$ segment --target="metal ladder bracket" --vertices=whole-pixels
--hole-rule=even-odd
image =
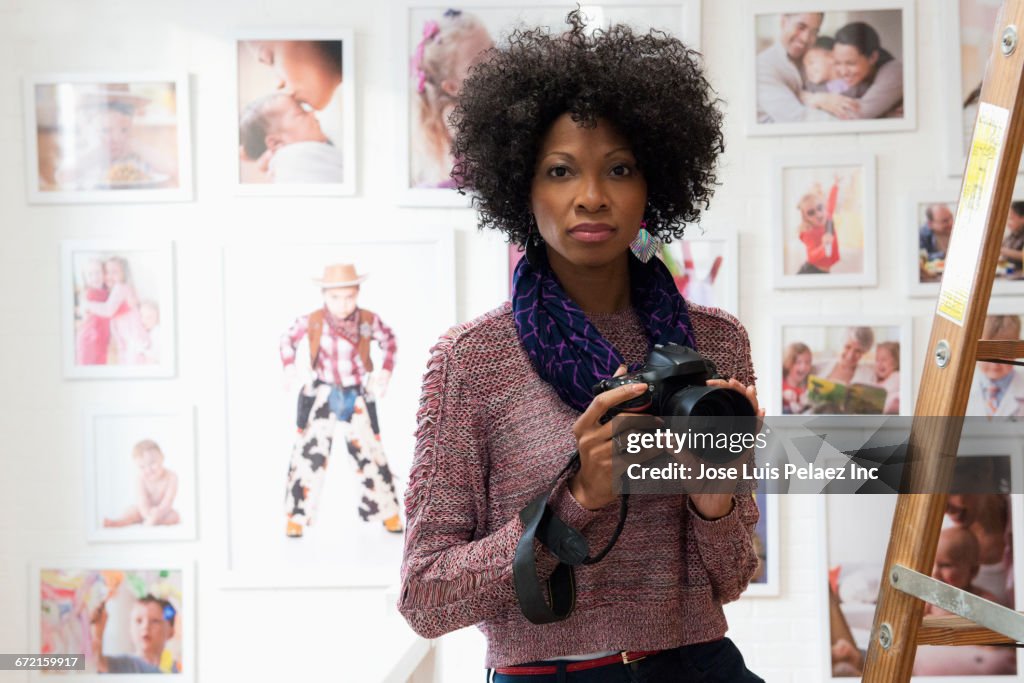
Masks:
[[[1019,642],[1024,642],[1024,615],[968,592],[954,587],[918,572],[898,564],[894,564],[889,575],[890,584],[897,590],[920,599],[947,611],[970,620],[979,625],[1004,635]]]

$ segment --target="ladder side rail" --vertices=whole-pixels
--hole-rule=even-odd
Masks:
[[[1012,24],[1024,33],[1024,0],[1005,0],[997,21],[993,51],[986,69],[981,101],[1010,111],[1001,139],[998,162],[980,249],[973,248],[961,238],[970,233],[970,225],[964,224],[965,192],[977,189],[977,170],[965,174],[942,287],[946,287],[952,268],[972,260],[973,272],[960,325],[936,314],[928,347],[925,369],[919,388],[905,480],[911,491],[948,491],[955,458],[942,456],[956,454],[983,324],[1024,139],[1024,90],[1021,86],[1024,73],[1024,45],[1017,45],[1008,57],[1002,53],[1003,28]],[[907,493],[898,496],[863,677],[864,683],[896,683],[909,681],[915,657],[917,636],[925,604],[919,599],[894,589],[888,579],[895,564],[930,575],[946,501],[946,493]],[[944,367],[939,367],[934,357],[942,340],[949,346]],[[924,422],[921,416],[951,416],[948,420]],[[957,249],[958,242],[965,243],[965,248]],[[936,422],[944,426],[936,430]]]

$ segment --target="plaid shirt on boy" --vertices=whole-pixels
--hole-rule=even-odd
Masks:
[[[397,344],[393,331],[385,325],[377,314],[367,311],[372,317],[371,322],[359,326],[360,308],[343,319],[336,318],[324,307],[324,321],[320,341],[320,349],[313,369],[318,379],[339,387],[361,386],[366,372],[358,350],[359,337],[370,337],[378,343],[383,353],[382,369],[390,372],[393,368]],[[299,316],[281,338],[280,351],[282,362],[285,367],[295,363],[297,346],[307,334],[310,315]]]

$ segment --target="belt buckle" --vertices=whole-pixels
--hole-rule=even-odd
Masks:
[[[636,657],[631,658],[628,652],[623,651],[619,654],[621,654],[622,661],[624,665],[625,665],[645,659],[648,655],[646,654]]]

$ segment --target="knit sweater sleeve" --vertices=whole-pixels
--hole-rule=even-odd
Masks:
[[[429,639],[489,619],[517,607],[511,564],[524,527],[517,515],[485,536],[482,531],[488,516],[487,489],[486,427],[479,399],[475,401],[457,350],[458,330],[451,330],[434,346],[424,379],[419,411],[415,454],[405,499],[407,522],[399,610],[417,633]],[[557,484],[549,502],[557,516],[581,531],[599,514],[580,507],[568,492],[565,476]],[[535,549],[542,582],[552,573],[558,561],[537,543]]]
[[[722,604],[737,600],[757,571],[758,559],[752,537],[759,513],[754,497],[755,481],[741,480],[734,495],[735,502],[732,511],[724,517],[708,521],[698,513],[691,500],[687,500],[687,533],[696,539],[700,561],[706,569],[715,598]],[[724,338],[733,340],[733,362],[728,374],[748,386],[756,382],[748,333],[735,317],[723,312],[717,312],[727,331]]]

